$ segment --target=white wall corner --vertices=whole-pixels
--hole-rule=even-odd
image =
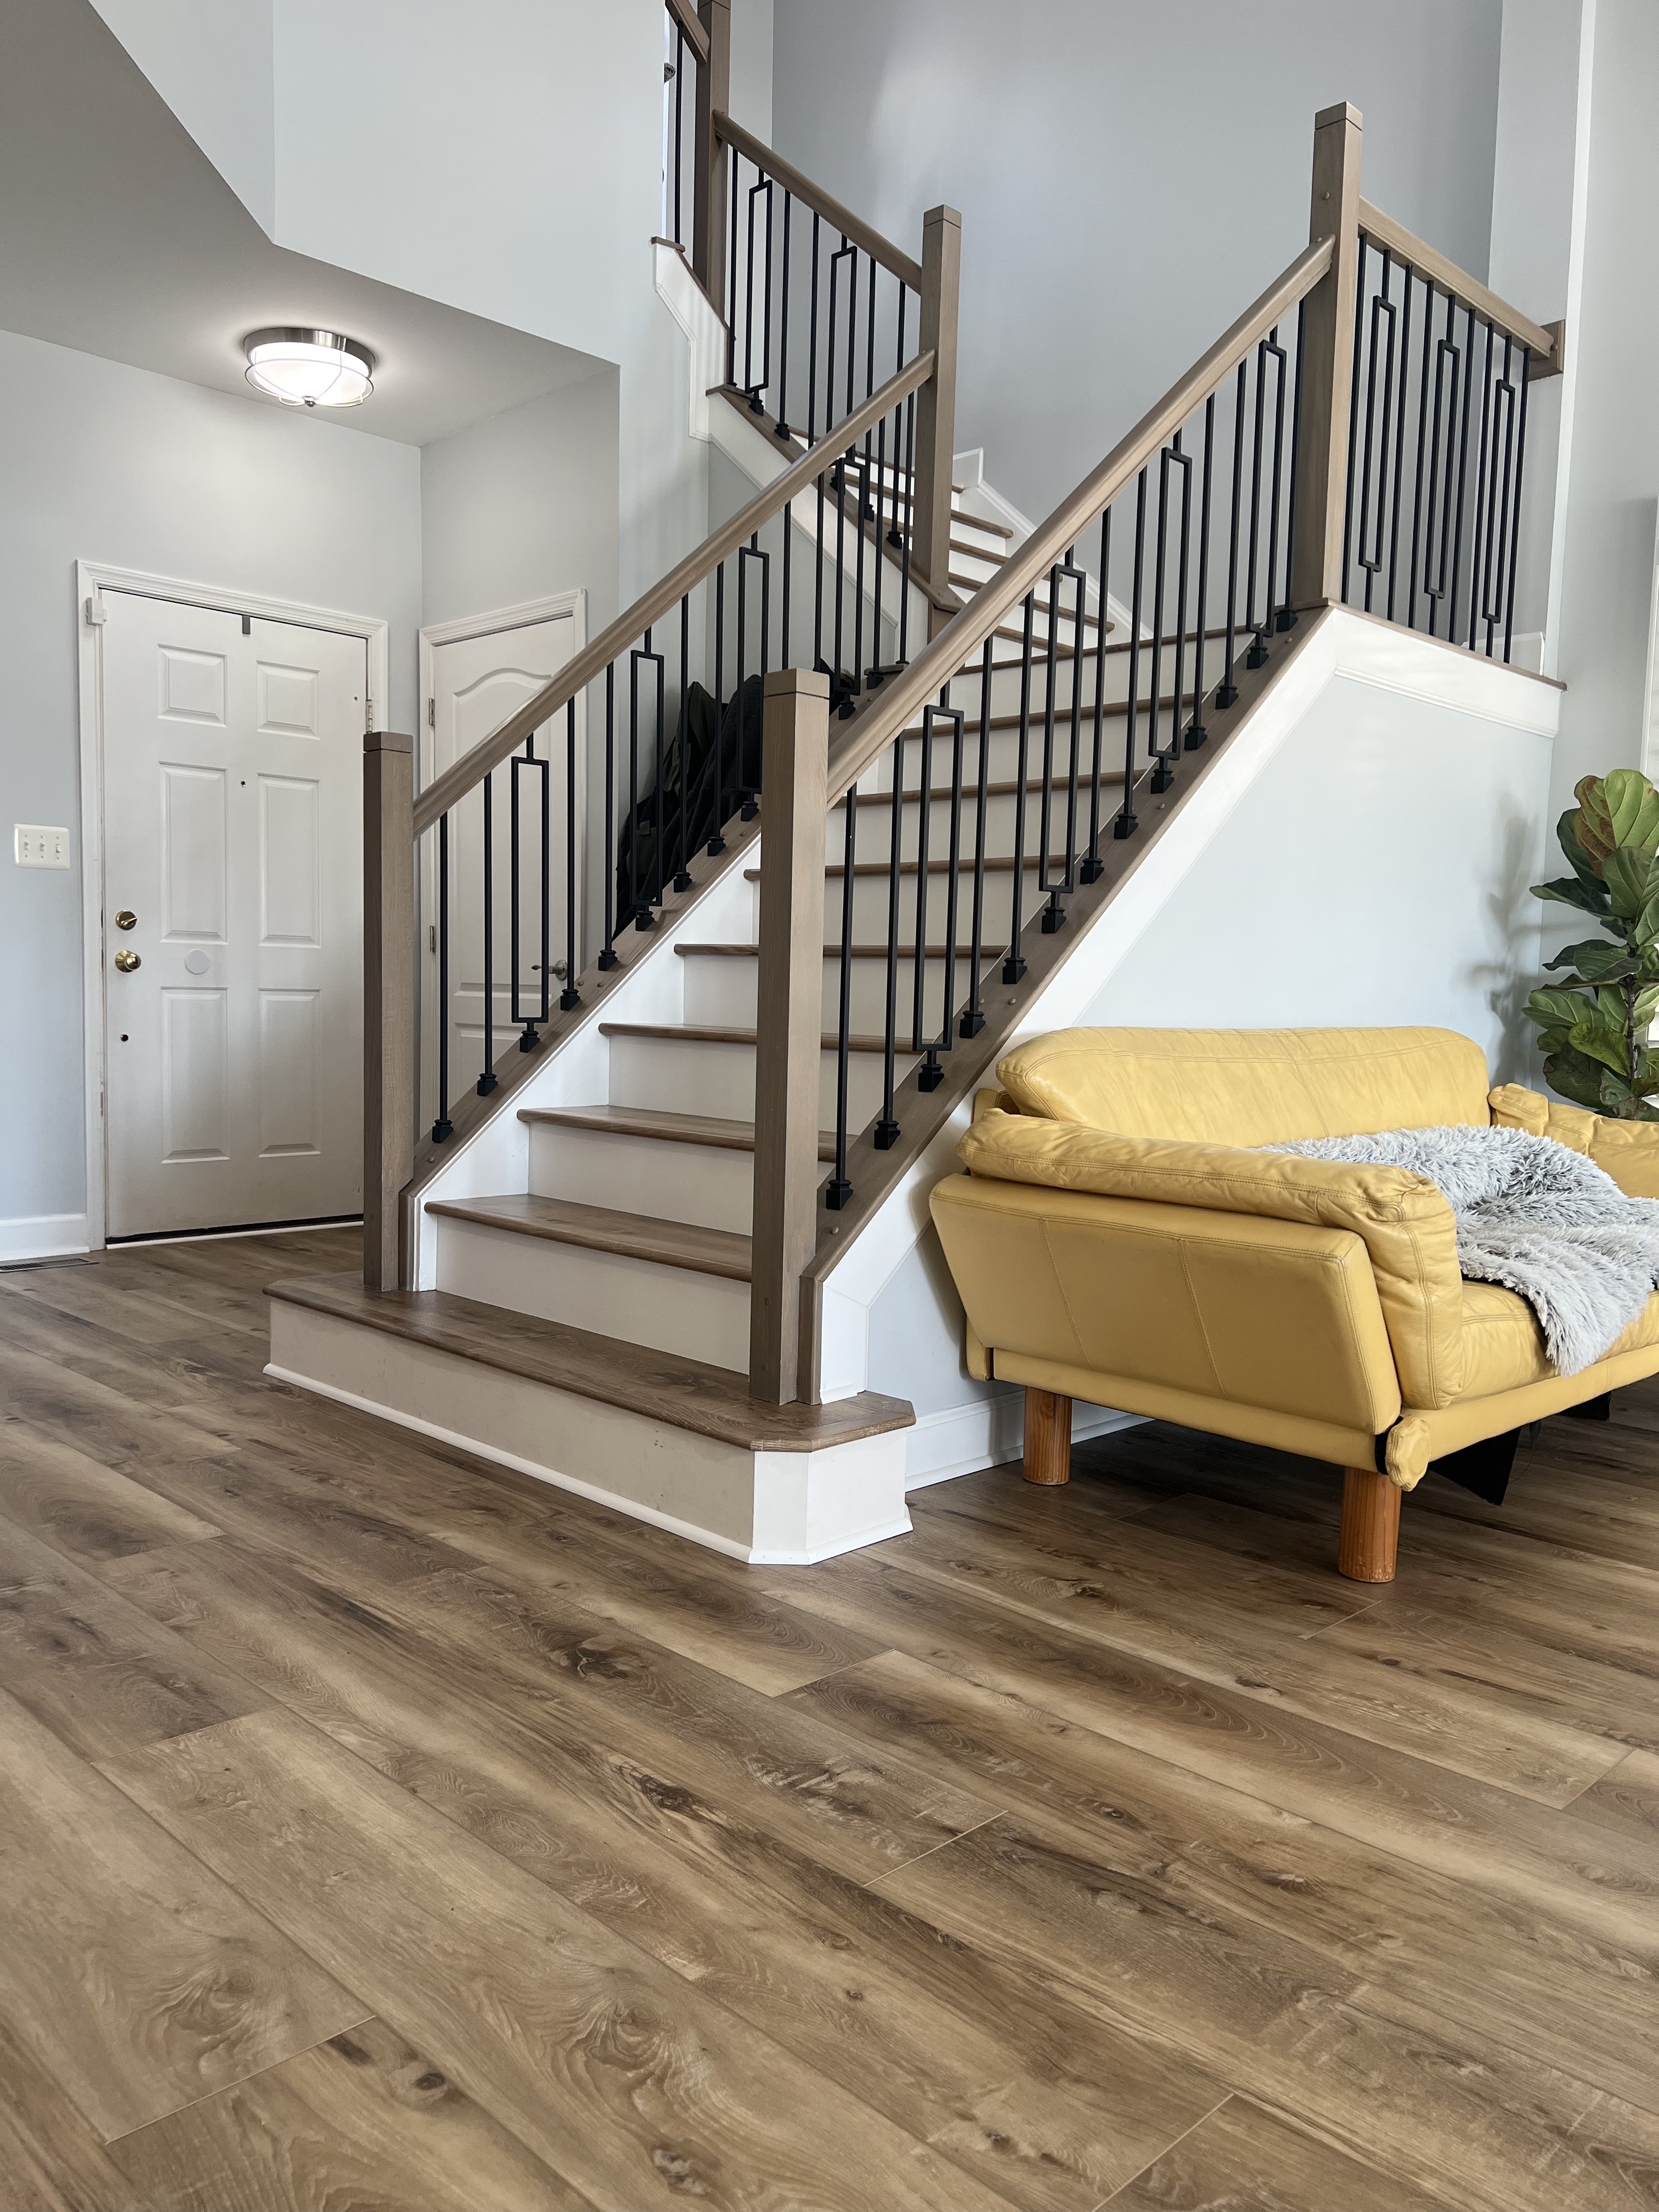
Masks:
[[[689,349],[689,428],[691,437],[705,441],[712,441],[710,391],[726,381],[728,334],[724,323],[694,276],[684,247],[659,238],[652,241],[656,289],[686,338]]]

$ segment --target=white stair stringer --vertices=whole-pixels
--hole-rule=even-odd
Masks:
[[[1528,1073],[1527,1046],[1516,1012],[1538,959],[1538,922],[1525,890],[1546,866],[1550,759],[1560,691],[1540,680],[1340,607],[1328,611],[1116,894],[1079,931],[1069,957],[1024,1006],[1010,1043],[1066,1027],[1127,1023],[1164,1026],[1443,1024],[1478,1037],[1498,1080]],[[890,1388],[900,1368],[918,1419],[909,1436],[910,1488],[1000,1462],[1018,1446],[1018,1395],[969,1377],[963,1362],[963,1316],[930,1221],[928,1192],[957,1166],[957,1148],[972,1115],[969,1097],[936,1134],[823,1280],[823,1396]],[[1082,1437],[1129,1417],[1079,1405],[1073,1434]]]

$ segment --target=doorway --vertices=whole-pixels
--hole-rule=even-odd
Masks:
[[[546,992],[554,1005],[565,976],[567,755],[565,711],[532,734],[528,754],[542,765],[529,773],[506,764],[494,776],[492,892],[495,956],[488,1044],[498,1057],[511,1042],[515,1005],[520,1018],[543,1002],[542,919],[544,888],[552,923]],[[585,644],[586,592],[579,590],[422,629],[421,692],[424,705],[420,779],[424,788],[503,723],[514,710],[552,678]],[[452,1099],[472,1086],[483,1071],[485,1051],[481,793],[475,788],[455,808],[450,838],[448,1062]],[[433,1119],[437,1090],[438,973],[435,884],[429,838],[424,841],[422,1024],[422,1121]],[[520,974],[511,974],[513,871],[510,776],[522,781],[519,865]],[[576,704],[576,809],[580,826],[584,810],[585,702]],[[581,857],[586,836],[575,841],[576,914],[582,913]],[[544,866],[540,847],[543,818],[550,827]]]
[[[187,599],[106,575],[82,608],[96,635],[98,716],[92,833],[96,842],[105,1238],[117,1239],[350,1217],[362,1208],[362,734],[370,715],[374,625],[335,628],[343,617]]]

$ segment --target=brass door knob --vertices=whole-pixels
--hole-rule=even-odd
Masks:
[[[115,925],[118,929],[125,932],[131,931],[137,926],[137,919],[136,913],[130,909],[123,908],[117,913],[114,918]]]
[[[125,974],[132,972],[141,966],[141,956],[129,949],[123,949],[115,955],[114,964],[118,970]]]

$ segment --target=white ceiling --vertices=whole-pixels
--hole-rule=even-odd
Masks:
[[[241,337],[257,326],[291,324],[337,328],[365,341],[379,357],[374,392],[361,409],[331,414],[332,423],[419,446],[594,374],[605,365],[593,357],[274,246],[86,0],[4,0],[0,34],[0,328],[240,395],[265,406],[245,382]],[[343,167],[372,156],[362,148],[342,149]]]

